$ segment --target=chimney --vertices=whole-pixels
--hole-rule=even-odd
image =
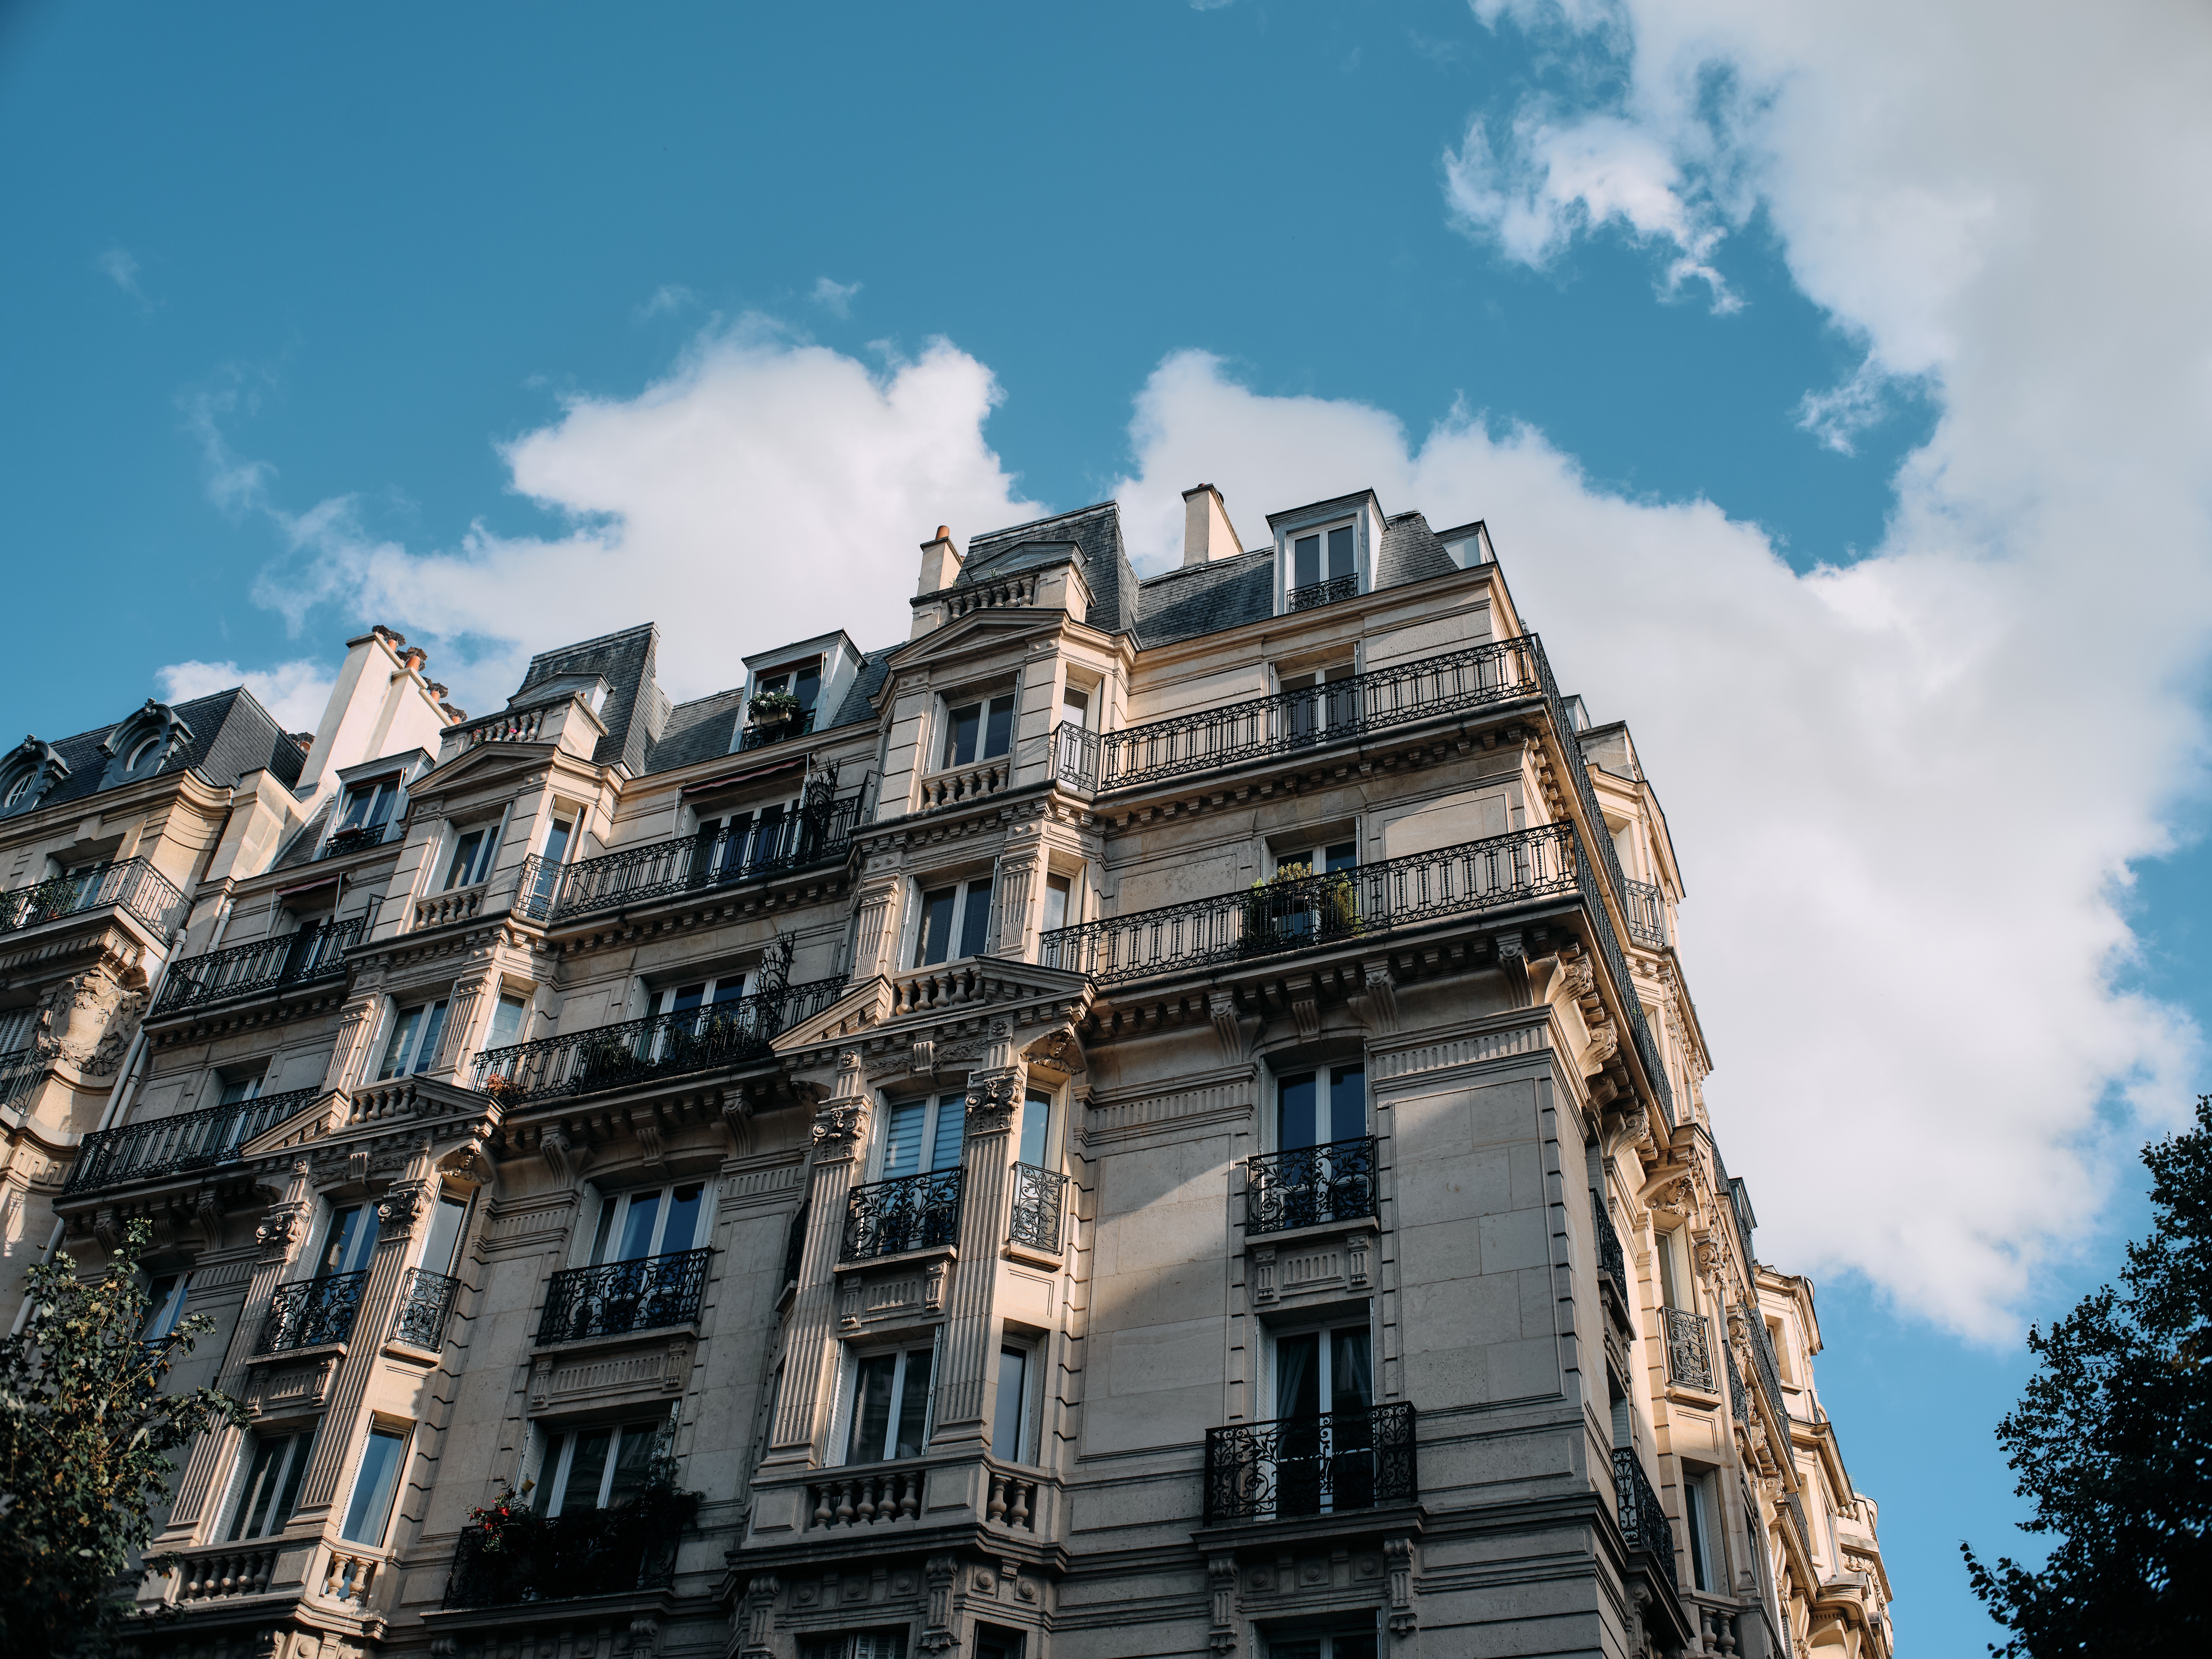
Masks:
[[[961,571],[963,558],[953,544],[948,526],[939,526],[933,539],[921,545],[921,574],[917,590],[918,594],[932,593],[952,585]]]
[[[1244,550],[1227,516],[1223,497],[1212,483],[1203,483],[1182,493],[1185,507],[1183,565],[1187,567],[1238,556]]]

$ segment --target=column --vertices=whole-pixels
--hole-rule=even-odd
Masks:
[[[841,1055],[832,1095],[814,1115],[807,1230],[787,1340],[781,1389],[775,1408],[766,1468],[782,1463],[805,1466],[810,1459],[817,1430],[817,1407],[838,1347],[832,1336],[835,1291],[834,1269],[841,1249],[848,1202],[858,1161],[865,1148],[870,1114],[860,1054],[850,1050]]]
[[[857,985],[873,976],[895,971],[892,958],[896,948],[896,894],[902,881],[896,878],[865,885],[858,900],[859,915],[854,955],[849,981]]]
[[[374,1035],[376,1021],[386,998],[379,992],[354,997],[345,1007],[322,1084],[324,1091],[349,1089],[364,1075],[368,1063],[365,1051]]]
[[[1023,1098],[1027,1066],[1012,1054],[1012,1023],[1001,1019],[992,1022],[985,1067],[970,1074],[967,1094],[960,1245],[963,1269],[955,1276],[939,1364],[935,1445],[969,1440],[988,1444],[985,1405],[997,1353],[993,1310],[997,1265],[1007,1233],[1014,1121]]]
[[[475,1030],[480,1016],[489,1018],[489,1006],[496,1001],[490,989],[496,983],[497,975],[489,969],[458,981],[449,994],[448,1013],[435,1063],[425,1071],[458,1082],[457,1073],[476,1049]]]
[[[1030,960],[1034,900],[1041,887],[1042,848],[1034,842],[1024,848],[1010,845],[999,860],[996,894],[999,913],[999,932],[993,948],[997,955],[1021,961]]]

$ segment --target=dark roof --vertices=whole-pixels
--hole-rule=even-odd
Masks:
[[[1437,537],[1431,530],[1422,513],[1410,512],[1387,518],[1375,566],[1374,587],[1382,588],[1450,574],[1458,568]]]
[[[647,769],[647,753],[670,714],[669,702],[655,680],[658,625],[645,623],[533,656],[510,707],[526,702],[532,686],[568,675],[596,673],[609,685],[599,716],[608,729],[592,757],[599,764],[627,763],[634,775]]]
[[[890,656],[897,647],[887,647],[868,653],[861,661],[854,680],[826,730],[864,721],[872,721],[877,716],[871,700],[880,691],[887,677]]]
[[[737,719],[745,700],[742,687],[723,691],[672,708],[662,732],[649,749],[643,770],[653,773],[664,772],[702,760],[730,753],[735,740]]]
[[[1273,594],[1273,556],[1271,549],[1266,549],[1193,566],[1182,567],[1145,580],[1139,586],[1139,628],[1145,645],[1159,646],[1263,619],[1272,614]]]
[[[311,863],[322,842],[324,828],[342,798],[343,792],[334,791],[328,795],[309,821],[298,830],[272,864],[271,868],[277,870],[301,866]]]
[[[1110,501],[1018,526],[994,531],[972,539],[956,586],[971,584],[985,576],[1045,561],[1046,555],[1032,551],[1033,544],[1073,543],[1079,553],[1084,575],[1092,597],[1087,623],[1107,632],[1133,631],[1136,623],[1138,583],[1122,539],[1116,502]]]
[[[192,734],[191,739],[151,777],[194,769],[218,787],[233,787],[244,774],[265,768],[288,787],[297,783],[306,755],[247,690],[236,687],[168,707]],[[120,759],[101,752],[101,744],[140,711],[134,710],[115,723],[58,740],[52,745],[70,769],[70,775],[40,795],[32,811],[82,799],[134,780],[121,775]]]

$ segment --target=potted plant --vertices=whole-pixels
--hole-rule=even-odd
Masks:
[[[771,728],[782,726],[796,720],[803,711],[799,697],[788,691],[777,690],[757,693],[750,701],[748,711],[750,722],[757,727]]]

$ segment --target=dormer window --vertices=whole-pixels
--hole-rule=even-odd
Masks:
[[[26,769],[8,783],[4,798],[0,799],[0,806],[14,810],[27,799],[38,780],[38,774],[33,770]]]
[[[125,761],[125,770],[135,774],[151,762],[157,763],[156,757],[162,740],[159,735],[148,736],[136,745]]]
[[[171,757],[181,751],[193,738],[192,732],[172,708],[150,700],[114,730],[100,747],[110,758],[111,775],[135,778],[156,774]]]
[[[757,698],[773,694],[794,697],[803,715],[813,714],[819,698],[822,683],[822,667],[817,661],[775,671],[758,678],[754,695]]]
[[[398,779],[393,776],[354,785],[348,793],[345,806],[337,827],[340,833],[381,828],[391,817],[399,793]]]
[[[941,765],[947,768],[971,764],[980,758],[993,758],[1006,754],[1011,748],[1015,700],[1012,693],[950,708]]]
[[[1293,533],[1291,541],[1290,572],[1285,593],[1285,611],[1291,612],[1357,596],[1358,591],[1355,526],[1348,522]]]

